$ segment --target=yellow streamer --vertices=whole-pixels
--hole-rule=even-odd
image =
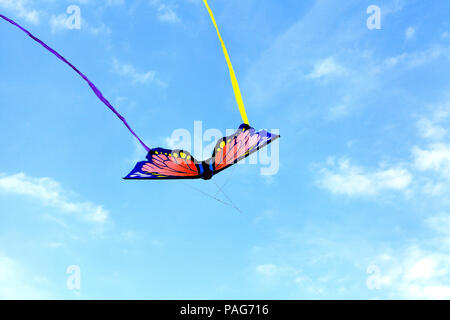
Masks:
[[[228,67],[232,84],[233,89],[242,119],[244,123],[249,125],[249,122],[246,113],[243,101],[236,76],[233,68],[226,48],[221,36],[213,14],[207,2],[207,0],[203,0],[204,3],[210,15],[212,21],[214,25],[223,50]]]

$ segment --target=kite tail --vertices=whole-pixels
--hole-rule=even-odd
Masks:
[[[241,94],[236,76],[224,42],[221,36],[216,22],[213,13],[208,4],[207,0],[203,0],[203,1],[210,16],[217,33],[217,35],[221,44],[222,48],[229,71],[231,81],[236,100],[242,119],[245,124],[249,125],[249,123],[244,104]]]
[[[118,113],[118,112],[104,96],[96,86],[81,72],[73,65],[57,52],[42,41],[36,37],[27,30],[12,20],[0,14],[0,18],[1,18],[22,30],[24,32],[35,41],[42,45],[46,49],[53,54],[59,59],[68,65],[86,81],[99,99],[120,119],[131,133],[137,138],[140,143],[148,152],[150,149],[137,135],[131,128],[123,116]]]

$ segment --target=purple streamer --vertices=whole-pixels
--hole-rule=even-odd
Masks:
[[[120,119],[131,133],[137,138],[140,143],[149,153],[150,149],[136,134],[131,128],[123,116],[119,114],[115,108],[111,104],[103,95],[97,87],[81,72],[73,65],[57,52],[42,41],[36,37],[27,30],[12,20],[0,14],[0,17],[13,25],[17,27],[27,34],[27,35],[40,44],[46,49],[53,54],[59,59],[68,65],[86,81],[99,99]]]

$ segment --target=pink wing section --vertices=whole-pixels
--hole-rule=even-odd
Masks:
[[[172,176],[194,176],[198,175],[198,171],[196,166],[191,156],[181,150],[180,152],[174,152],[166,154],[153,154],[151,157],[151,162],[145,163],[142,167],[142,171],[149,173],[154,173],[159,175]]]
[[[129,175],[124,179],[172,179],[195,178],[200,178],[196,161],[188,152],[181,150],[173,150],[158,148],[156,149],[152,149],[147,156],[148,161],[139,162]]]
[[[253,152],[266,145],[280,136],[265,131],[256,132],[253,128],[245,125],[241,125],[237,132],[233,135],[224,138],[217,143],[213,158],[214,158],[215,171],[219,171],[241,160]]]

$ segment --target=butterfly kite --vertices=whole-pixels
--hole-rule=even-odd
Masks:
[[[124,124],[133,136],[135,136],[148,153],[146,157],[147,161],[138,162],[135,167],[124,179],[148,179],[152,180],[171,179],[196,179],[201,178],[207,180],[212,178],[212,176],[222,171],[275,140],[279,138],[279,135],[273,134],[264,130],[257,132],[249,125],[238,83],[225,46],[220,34],[212,12],[206,0],[204,2],[218,35],[229,70],[232,85],[237,103],[244,123],[238,129],[234,134],[223,138],[218,141],[213,152],[212,157],[204,161],[197,161],[189,152],[182,150],[174,150],[159,148],[151,149],[143,142],[131,128],[127,122],[103,95],[97,87],[79,70],[56,51],[14,21],[1,14],[0,17],[20,29],[54,55],[69,66],[85,80],[97,96]]]

